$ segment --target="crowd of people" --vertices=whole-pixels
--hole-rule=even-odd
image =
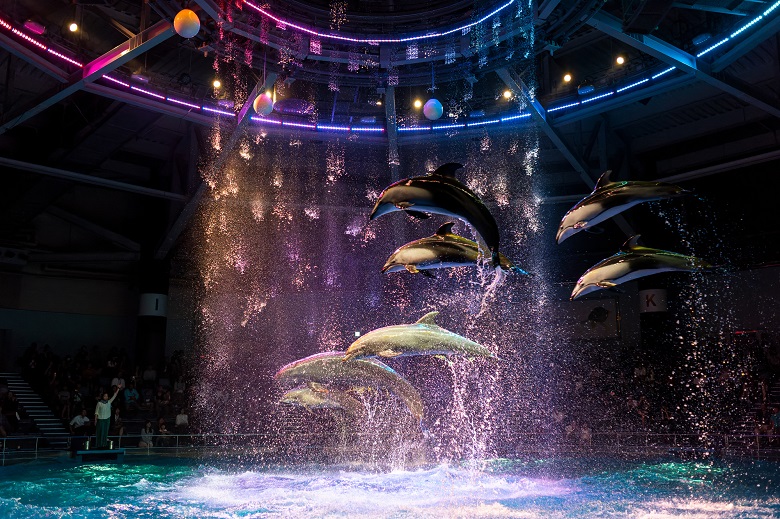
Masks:
[[[183,352],[177,351],[161,366],[146,365],[142,368],[131,364],[125,350],[114,348],[104,355],[96,348],[81,347],[74,355],[59,356],[47,345],[40,347],[33,342],[19,359],[23,377],[54,411],[72,433],[72,448],[79,448],[86,439],[94,435],[96,448],[105,447],[110,438],[122,438],[127,445],[147,447],[170,445],[172,435],[190,433],[188,411],[191,370]],[[0,434],[11,434],[19,432],[19,404],[13,392],[8,392],[0,402],[1,409]]]

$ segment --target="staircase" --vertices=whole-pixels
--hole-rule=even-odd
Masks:
[[[69,432],[64,426],[61,420],[55,416],[51,409],[46,405],[38,394],[30,388],[29,384],[17,373],[0,373],[0,379],[6,379],[8,390],[14,392],[18,399],[20,406],[31,420],[40,433],[48,442],[51,448],[67,448],[69,437]]]

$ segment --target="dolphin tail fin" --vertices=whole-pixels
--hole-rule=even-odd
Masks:
[[[523,269],[514,265],[513,265],[509,270],[514,273],[527,276],[533,276],[533,274],[531,274]]]
[[[498,268],[501,266],[499,254],[497,250],[493,250],[491,256],[491,263],[493,267]]]

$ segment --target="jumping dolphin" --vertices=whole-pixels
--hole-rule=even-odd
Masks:
[[[382,269],[385,273],[401,271],[405,270],[413,274],[420,273],[433,277],[427,270],[441,268],[471,266],[476,265],[481,256],[478,246],[474,241],[452,233],[453,222],[449,222],[442,225],[434,235],[405,244],[392,253]],[[527,275],[528,273],[516,266],[503,254],[499,253],[500,268],[504,270]]]
[[[435,318],[439,312],[433,311],[420,318],[416,323],[383,327],[372,331],[362,336],[350,345],[342,359],[346,361],[362,357],[378,356],[386,358],[392,358],[400,356],[452,354],[459,354],[469,356],[496,357],[488,349],[466,338],[449,331],[436,325]]]
[[[635,235],[622,245],[619,252],[603,260],[586,271],[579,279],[571,295],[570,300],[574,300],[584,295],[601,289],[612,288],[620,284],[643,277],[664,272],[696,272],[713,268],[710,264],[698,258],[667,251],[640,246],[636,243],[641,235]]]
[[[280,403],[296,405],[301,406],[310,411],[313,409],[341,409],[346,413],[352,416],[359,416],[362,412],[364,408],[358,400],[348,394],[347,392],[325,387],[314,382],[309,382],[307,386],[294,389],[286,392],[280,399]]]
[[[640,203],[688,195],[692,192],[675,185],[661,182],[629,181],[614,182],[610,180],[611,169],[602,174],[592,192],[580,201],[565,214],[560,224],[556,239],[558,244],[580,231],[598,224]]]
[[[416,420],[421,421],[423,414],[423,404],[420,396],[416,389],[391,368],[383,363],[373,359],[360,359],[347,363],[343,362],[345,352],[324,352],[300,359],[284,366],[275,374],[274,379],[281,381],[304,382],[314,382],[322,384],[337,383],[353,386],[384,386],[404,401],[407,407]]]
[[[500,263],[498,254],[500,241],[498,227],[491,213],[477,195],[454,177],[454,172],[464,166],[457,163],[448,163],[439,167],[436,171],[429,175],[403,179],[390,185],[382,192],[371,213],[370,218],[372,220],[390,212],[401,210],[416,218],[428,218],[427,213],[440,214],[460,218],[471,225],[485,243],[492,255],[492,265],[497,268]]]

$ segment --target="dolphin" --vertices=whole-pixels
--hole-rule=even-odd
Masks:
[[[386,262],[382,269],[383,273],[396,272],[405,270],[413,274],[421,273],[430,277],[435,277],[427,270],[441,268],[471,266],[476,265],[481,256],[477,243],[461,236],[452,233],[453,222],[449,222],[442,225],[434,235],[405,244],[394,251]],[[516,266],[503,254],[499,253],[499,265],[502,270],[528,275],[526,271]]]
[[[310,411],[313,409],[341,409],[346,413],[352,416],[359,416],[362,412],[364,408],[358,400],[351,396],[347,392],[334,389],[330,389],[314,382],[309,382],[307,386],[294,389],[286,392],[280,399],[280,403],[296,405],[301,406]]]
[[[390,358],[401,356],[455,354],[496,358],[489,350],[479,344],[436,325],[435,318],[439,312],[433,311],[422,317],[416,323],[383,327],[372,331],[362,336],[351,344],[343,358],[344,362],[357,358],[375,356]]]
[[[274,379],[281,381],[304,382],[315,382],[320,384],[337,383],[353,386],[384,386],[397,396],[403,400],[412,415],[416,420],[421,421],[423,414],[423,405],[420,395],[414,387],[391,368],[383,363],[373,359],[358,359],[348,363],[342,362],[345,352],[326,352],[316,354],[295,361],[284,366],[275,374]]]
[[[592,192],[576,204],[566,213],[561,221],[556,238],[558,244],[580,231],[598,224],[640,203],[688,195],[690,191],[675,185],[661,182],[629,181],[613,182],[610,178],[612,171],[608,170],[602,174]]]
[[[574,300],[589,293],[602,289],[613,288],[618,285],[639,278],[663,272],[696,272],[714,268],[708,263],[698,258],[667,251],[640,246],[637,243],[640,235],[635,235],[625,242],[618,253],[603,260],[586,271],[579,279],[571,295],[570,300]]]
[[[415,218],[429,218],[427,213],[440,214],[460,218],[468,223],[475,229],[492,255],[491,261],[494,267],[498,267],[500,263],[498,254],[500,241],[498,227],[494,218],[488,209],[477,195],[454,177],[454,172],[464,166],[457,163],[448,163],[441,166],[430,175],[402,179],[384,189],[371,212],[370,221],[390,212],[402,210]]]

